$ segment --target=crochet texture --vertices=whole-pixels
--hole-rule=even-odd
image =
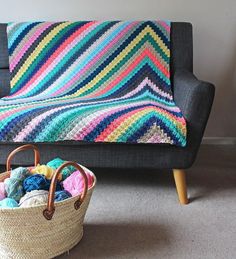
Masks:
[[[171,23],[166,21],[84,21],[79,22],[50,22],[10,23],[7,28],[10,70],[11,78],[11,90],[10,95],[0,99],[0,141],[22,142],[51,142],[67,140],[94,142],[158,143],[167,143],[182,146],[186,146],[186,123],[180,110],[176,105],[173,99],[170,80],[170,37]]]

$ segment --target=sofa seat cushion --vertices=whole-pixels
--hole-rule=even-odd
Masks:
[[[11,93],[0,101],[0,141],[27,142],[52,142],[66,140],[73,140],[93,142],[157,143],[166,143],[181,146],[186,146],[186,123],[180,110],[174,102],[170,82],[170,22],[162,21],[113,21],[103,22],[94,21],[90,22],[64,22],[54,23],[48,22],[10,23],[7,28],[9,59],[11,79]]]

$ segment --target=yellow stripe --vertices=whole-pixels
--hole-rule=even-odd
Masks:
[[[49,43],[49,42],[53,40],[56,35],[63,29],[71,23],[69,22],[65,22],[60,24],[47,34],[39,44],[29,56],[25,61],[24,63],[18,71],[16,75],[12,78],[11,83],[12,87],[13,86],[19,81],[22,76],[27,70],[37,57]]]
[[[124,49],[122,51],[119,55],[115,57],[113,61],[107,66],[91,81],[83,87],[79,89],[76,93],[75,93],[70,96],[78,96],[80,95],[91,88],[102,78],[114,68],[120,61],[124,59],[127,54],[140,42],[145,35],[149,33],[154,39],[158,44],[166,55],[170,58],[170,51],[158,35],[154,32],[150,26],[146,26],[144,30],[142,30],[138,36]]]

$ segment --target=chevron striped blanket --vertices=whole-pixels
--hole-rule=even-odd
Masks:
[[[10,95],[0,99],[0,142],[50,142],[70,140],[93,142],[157,143],[166,143],[181,146],[186,146],[186,123],[180,110],[174,102],[171,90],[170,75],[170,36],[171,24],[166,21],[83,21],[79,22],[38,22],[10,23],[7,28],[11,85]]]

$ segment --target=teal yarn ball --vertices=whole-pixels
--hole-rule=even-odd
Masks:
[[[11,171],[11,173],[10,178],[5,179],[4,184],[5,184],[5,188],[7,195],[7,197],[13,199],[18,202],[25,193],[24,191],[23,184],[24,179],[30,175],[30,173],[28,169],[23,167],[19,167]]]
[[[9,178],[4,181],[6,187],[5,187],[8,199],[9,198],[11,198],[18,202],[22,198],[20,197],[24,196],[24,191],[23,187],[22,182],[17,179],[11,178]]]
[[[61,166],[65,161],[66,163],[66,161],[61,159],[61,158],[58,157],[48,162],[47,165],[48,166],[54,169],[55,170]],[[72,166],[68,166],[64,168],[61,172],[62,176],[62,180],[64,180],[68,177],[75,171],[77,171],[75,170],[77,169]]]
[[[13,199],[11,198],[6,198],[1,201],[0,202],[0,208],[12,208],[19,207],[18,203]]]
[[[30,173],[28,169],[24,167],[19,167],[17,168],[12,170],[11,173],[10,178],[14,178],[20,180],[18,181],[23,181],[26,177],[30,175]]]

